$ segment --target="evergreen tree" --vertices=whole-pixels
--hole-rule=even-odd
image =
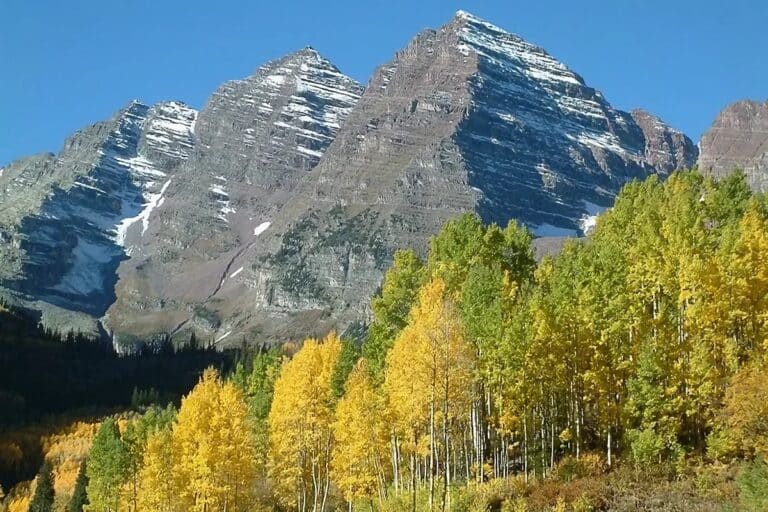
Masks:
[[[89,503],[86,508],[92,512],[118,512],[122,488],[130,475],[130,460],[128,448],[122,440],[118,425],[113,418],[108,418],[101,425],[93,441],[86,468],[86,473],[88,481],[87,492]]]
[[[52,512],[54,500],[54,484],[52,466],[46,461],[42,466],[37,476],[35,486],[35,490],[29,506],[29,512]]]
[[[88,481],[86,469],[86,462],[84,459],[81,463],[72,496],[67,505],[67,512],[83,512],[84,508],[88,503],[87,492],[86,492]]]

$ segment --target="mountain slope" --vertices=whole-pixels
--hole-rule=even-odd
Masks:
[[[168,187],[166,204],[157,213],[157,230],[137,255],[121,264],[115,302],[106,317],[107,328],[119,335],[151,336],[165,332],[174,332],[185,326],[216,339],[220,338],[223,316],[202,304],[214,296],[225,280],[246,264],[239,256],[256,242],[277,208],[289,198],[295,188],[318,162],[362,92],[362,87],[309,47],[260,67],[251,77],[226,83],[215,91],[196,121],[196,147],[179,173],[179,179]]]
[[[96,317],[100,316],[114,300],[115,273],[120,261],[131,253],[133,244],[146,233],[151,211],[163,201],[163,194],[180,163],[188,157],[196,112],[178,102],[161,103],[151,108],[134,101],[110,119],[79,132],[69,139],[58,156],[43,155],[11,164],[0,176],[0,189],[3,196],[0,202],[0,229],[2,233],[2,285],[12,292],[11,299],[44,304]]]
[[[627,180],[691,166],[697,154],[690,140],[647,115],[640,125],[632,115],[613,109],[603,96],[543,50],[462,11],[444,28],[422,32],[389,63],[378,69],[355,108],[322,159],[274,219],[262,243],[248,250],[247,260],[253,264],[224,285],[210,305],[231,321],[226,332],[252,328],[279,339],[305,330],[320,330],[367,318],[367,299],[375,290],[394,250],[401,246],[424,250],[427,239],[448,219],[464,211],[473,210],[486,220],[503,223],[516,218],[541,235],[577,235],[597,211],[610,205],[615,194]]]
[[[170,333],[184,339],[191,333],[223,345],[247,339],[281,340],[367,320],[369,299],[397,247],[425,248],[428,239],[445,221],[465,211],[476,211],[486,222],[520,221],[541,236],[574,236],[589,229],[596,213],[609,205],[625,181],[692,165],[697,152],[690,140],[648,113],[618,111],[582,78],[540,48],[468,13],[460,12],[443,28],[420,32],[391,62],[379,67],[364,89],[309,47],[262,66],[251,77],[222,84],[199,113],[175,102],[148,107],[134,102],[111,119],[73,135],[59,155],[43,155],[16,162],[0,172],[0,257],[0,284],[8,296],[56,316],[74,313],[99,321],[121,343]]]
[[[698,162],[699,170],[716,177],[724,176],[736,169],[744,170],[750,185],[757,191],[768,191],[768,102],[744,100],[729,105],[719,113],[712,126],[703,135],[700,143],[701,153]]]

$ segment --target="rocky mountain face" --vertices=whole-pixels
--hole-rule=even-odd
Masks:
[[[100,316],[115,299],[116,271],[121,261],[131,255],[133,242],[145,235],[152,210],[163,203],[163,195],[180,164],[188,157],[197,112],[178,102],[161,103],[152,107],[133,102],[110,119],[81,131],[69,138],[58,155],[43,155],[20,160],[3,169],[0,175],[0,276],[7,295],[40,306],[53,325],[70,324],[67,313],[75,312],[75,327],[89,329],[87,318]],[[58,322],[60,313],[66,318]]]
[[[224,84],[215,92],[198,116],[195,132],[195,148],[166,192],[167,202],[157,213],[151,234],[137,255],[119,267],[116,300],[106,314],[106,327],[123,338],[134,336],[144,338],[165,332],[193,331],[218,339],[227,332],[221,330],[226,318],[216,293],[230,276],[236,277],[246,263],[240,255],[259,242],[259,236],[269,225],[269,220],[319,161],[362,92],[362,86],[346,76],[310,47],[260,67],[251,77]]]
[[[224,333],[252,329],[279,338],[297,331],[318,331],[367,319],[367,298],[374,292],[395,248],[412,247],[424,252],[428,238],[448,219],[471,209],[490,222],[506,223],[512,218],[524,223],[540,235],[575,235],[587,230],[596,212],[610,205],[619,188],[628,180],[693,165],[697,152],[691,141],[648,114],[631,115],[614,109],[598,92],[543,50],[466,13],[460,13],[442,29],[425,31],[375,73],[359,102],[320,161],[274,218],[260,243],[246,250],[244,271],[225,282],[216,296],[225,304],[240,304],[236,309],[221,308],[229,322]]]
[[[33,157],[9,165],[0,176],[0,226],[3,286],[17,297],[100,318],[106,329],[122,341],[168,333],[186,337],[192,332],[223,345],[249,339],[278,340],[366,322],[369,301],[397,247],[412,247],[424,252],[427,240],[445,221],[465,211],[475,211],[487,222],[521,221],[540,236],[571,236],[585,232],[626,181],[693,165],[698,153],[690,140],[645,111],[619,112],[574,72],[539,48],[467,13],[460,12],[445,27],[419,33],[391,62],[379,67],[364,89],[309,48],[265,65],[251,77],[222,85],[199,114],[175,102],[149,108],[138,103],[73,137],[58,156]],[[5,198],[25,196],[18,204]],[[32,181],[34,191],[20,192]]]
[[[697,164],[701,171],[716,177],[722,177],[737,169],[744,171],[750,184],[757,191],[768,191],[768,102],[745,100],[728,105],[717,117],[713,124],[702,137],[700,144],[701,153]]]

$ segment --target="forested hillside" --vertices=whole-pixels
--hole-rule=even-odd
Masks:
[[[408,249],[398,252],[372,305],[373,319],[362,346],[333,335],[242,358],[231,373],[208,370],[177,408],[152,408],[124,424],[108,418],[95,435],[82,482],[92,511],[401,510],[479,511],[698,510],[765,510],[768,505],[768,427],[768,374],[765,370],[768,326],[768,200],[752,193],[740,173],[717,182],[683,171],[662,182],[654,177],[627,185],[587,238],[570,241],[559,255],[534,262],[531,233],[516,224],[486,226],[470,213],[451,221],[432,239],[426,262]],[[44,468],[37,482],[47,482]]]
[[[176,402],[195,385],[203,369],[210,365],[227,372],[237,355],[234,351],[223,352],[200,346],[194,339],[185,346],[174,347],[164,340],[130,354],[117,354],[111,346],[75,333],[60,334],[41,328],[36,317],[27,313],[0,306],[0,488],[10,488],[18,482],[33,478],[43,460],[49,438],[78,431],[80,422],[88,423],[106,414],[157,402]]]

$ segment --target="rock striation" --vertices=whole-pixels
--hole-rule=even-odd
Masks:
[[[390,62],[380,67],[325,154],[273,219],[260,244],[246,250],[247,267],[216,294],[224,304],[240,303],[239,310],[222,309],[235,332],[245,326],[278,340],[293,333],[318,331],[367,321],[367,297],[374,293],[395,249],[411,246],[423,252],[429,238],[446,221],[464,211],[475,211],[486,221],[504,224],[514,218],[541,236],[575,236],[587,230],[598,212],[609,205],[624,182],[656,173],[662,176],[695,163],[696,149],[690,140],[647,113],[628,114],[613,108],[598,91],[543,50],[469,13],[461,12],[441,29],[422,32]]]
[[[744,172],[751,187],[758,191],[764,192],[768,190],[768,103],[749,100],[742,100],[729,105],[719,113],[713,124],[703,135],[700,144],[701,153],[698,162],[698,167],[703,173],[718,177],[726,176],[737,168]]]
[[[476,211],[486,222],[520,221],[541,237],[577,236],[589,230],[597,213],[611,204],[615,195],[626,181],[692,166],[698,151],[688,138],[645,111],[624,112],[612,107],[602,94],[544,50],[462,10],[442,28],[423,31],[375,72],[365,88],[345,75],[310,47],[263,65],[251,77],[222,84],[199,113],[175,101],[150,107],[134,102],[107,121],[83,130],[68,140],[60,154],[26,158],[0,171],[0,282],[6,294],[36,307],[80,314],[98,320],[121,344],[165,334],[184,339],[191,334],[221,345],[256,339],[277,341],[366,323],[369,303],[396,248],[411,247],[424,252],[429,238],[447,220],[465,211]]]

